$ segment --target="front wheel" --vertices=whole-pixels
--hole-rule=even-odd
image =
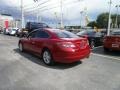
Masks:
[[[43,62],[47,65],[54,65],[54,63],[51,52],[50,51],[46,49],[46,50],[43,51],[42,56]]]
[[[19,49],[22,53],[24,51],[23,46],[23,44],[21,43],[19,43]]]

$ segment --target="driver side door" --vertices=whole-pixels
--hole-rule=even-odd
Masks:
[[[26,42],[24,44],[24,48],[29,51],[32,51],[32,47],[33,43],[32,44],[32,39],[36,37],[35,36],[36,31],[34,31],[29,34],[28,35],[24,42]]]

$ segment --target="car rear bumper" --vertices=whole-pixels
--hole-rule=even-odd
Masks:
[[[108,49],[113,50],[120,51],[120,44],[118,44],[118,47],[113,47],[112,44],[114,43],[104,43],[104,47]]]
[[[84,58],[88,58],[90,54],[90,52],[91,52],[89,47],[85,48],[87,49],[77,51],[65,52],[58,52],[54,53],[54,56],[53,57],[56,62],[65,63],[72,63],[78,61],[79,61]]]

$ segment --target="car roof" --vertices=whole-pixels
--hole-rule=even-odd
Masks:
[[[30,32],[30,33],[36,31],[47,31],[52,33],[56,32],[60,32],[67,31],[67,30],[56,29],[52,28],[38,28],[40,29],[36,29]]]
[[[120,30],[114,30],[111,32],[120,32]]]

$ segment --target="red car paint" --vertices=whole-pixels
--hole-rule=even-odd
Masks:
[[[43,31],[47,33],[48,33],[49,37],[50,38],[24,38],[20,39],[20,41],[23,45],[24,49],[29,51],[35,54],[37,54],[41,55],[44,48],[50,49],[49,50],[52,54],[53,60],[56,62],[66,63],[70,63],[74,62],[79,61],[84,58],[88,58],[90,54],[90,48],[88,42],[86,38],[79,38],[81,37],[75,38],[62,38],[58,37],[58,35],[54,32],[58,31],[56,32],[62,32],[62,30],[56,30],[48,28],[45,28]]]
[[[115,36],[111,35],[113,36],[106,36],[104,39],[104,44],[103,42],[104,48],[112,50],[116,50],[120,51],[120,36]]]

